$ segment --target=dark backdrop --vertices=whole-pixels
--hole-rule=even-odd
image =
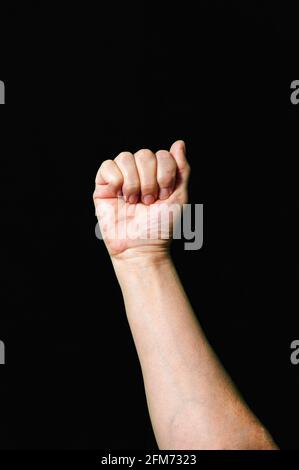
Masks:
[[[105,247],[93,234],[96,222],[92,200],[95,173],[101,162],[125,150],[168,148],[175,139],[185,139],[192,168],[190,196],[193,203],[204,203],[204,246],[199,252],[185,251],[181,242],[173,244],[174,258],[192,304],[213,346],[248,402],[283,448],[298,448],[299,393],[299,368],[290,363],[290,343],[299,336],[296,290],[298,197],[295,165],[298,154],[298,108],[290,103],[290,83],[298,77],[298,18],[295,11],[270,2],[205,1],[167,7],[147,2],[135,7],[125,4],[96,9],[84,3],[63,10],[47,2],[3,7],[0,36],[1,46],[0,79],[6,82],[6,105],[1,108],[1,298],[0,339],[5,342],[7,364],[0,369],[0,448],[156,448],[146,405],[141,373],[120,294]]]

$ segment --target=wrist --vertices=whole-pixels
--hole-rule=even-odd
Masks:
[[[124,271],[138,271],[150,268],[151,267],[157,267],[166,264],[172,263],[170,253],[168,248],[164,247],[158,247],[153,250],[152,251],[152,247],[139,247],[141,248],[127,249],[125,252],[111,256],[111,260],[114,267],[116,273]]]

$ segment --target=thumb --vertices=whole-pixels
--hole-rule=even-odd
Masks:
[[[185,143],[183,140],[179,140],[172,144],[172,145],[170,149],[170,152],[176,162],[178,170],[178,176],[179,184],[181,184],[187,186],[190,173],[190,166],[187,160],[186,155],[186,148]]]

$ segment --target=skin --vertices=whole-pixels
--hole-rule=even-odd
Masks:
[[[183,141],[176,141],[168,151],[161,150],[156,153],[143,149],[134,154],[124,151],[114,159],[103,162],[96,176],[96,186],[93,197],[102,235],[111,258],[123,295],[127,316],[141,365],[149,410],[154,431],[159,448],[167,450],[202,449],[267,450],[278,449],[269,433],[247,406],[219,361],[205,336],[188,300],[169,254],[170,237],[175,223],[180,216],[180,209],[188,200],[187,190],[190,168],[186,158],[186,149]],[[173,215],[170,219],[165,217],[165,208],[173,209]],[[153,231],[155,235],[154,239],[144,236]],[[160,222],[158,226],[155,217],[158,213]]]

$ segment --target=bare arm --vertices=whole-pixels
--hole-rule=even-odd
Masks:
[[[158,444],[160,449],[274,449],[275,445],[267,432],[246,406],[219,362],[207,341],[187,299],[174,267],[170,259],[163,256],[149,259],[141,255],[140,257],[114,262],[115,270],[123,293],[128,319],[137,349],[142,368],[147,398],[151,419]]]
[[[109,235],[110,222],[101,210],[99,216],[103,231],[107,234],[106,242],[124,298],[127,315],[141,364],[150,414],[159,449],[277,449],[270,435],[246,405],[218,360],[207,340],[193,312],[169,255],[165,240],[152,241],[124,244],[114,243]],[[175,201],[185,202],[187,181],[189,168],[185,161],[184,145],[178,141],[172,148],[170,153],[177,167],[176,182],[179,178],[179,184],[174,186],[172,195]],[[100,195],[107,186],[96,189],[95,203]],[[100,178],[100,184],[107,183],[108,173]],[[113,185],[124,185],[124,180],[117,182],[115,178]],[[107,226],[104,229],[103,218]],[[155,175],[159,174],[156,166]]]

